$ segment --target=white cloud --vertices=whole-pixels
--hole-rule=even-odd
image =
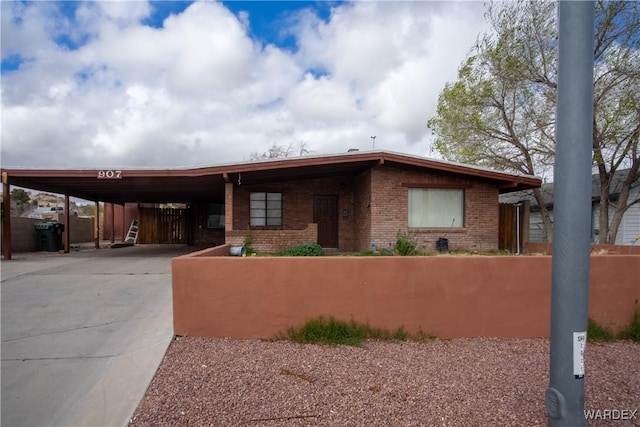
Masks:
[[[283,31],[295,35],[299,49],[293,53],[273,45],[264,46],[249,37],[248,23],[257,18],[242,13],[240,19],[219,3],[193,3],[183,13],[167,17],[162,28],[151,28],[141,23],[152,11],[147,2],[87,2],[77,7],[73,23],[50,2],[2,3],[2,60],[17,54],[28,60],[20,69],[2,75],[2,166],[51,167],[145,166],[154,167],[202,165],[245,160],[273,144],[305,144],[316,153],[344,152],[349,148],[371,149],[371,136],[376,135],[376,148],[419,154],[429,154],[426,121],[435,111],[438,95],[445,82],[455,80],[456,69],[484,26],[481,3],[392,2],[356,2],[335,6],[328,21],[321,21],[309,11],[298,14]],[[74,51],[54,41],[62,34],[82,46]]]

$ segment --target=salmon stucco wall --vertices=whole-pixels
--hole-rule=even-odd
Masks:
[[[172,259],[174,332],[178,335],[224,337],[243,339],[270,338],[292,326],[302,326],[307,320],[320,316],[331,316],[347,321],[368,322],[371,326],[394,330],[400,327],[411,333],[424,332],[444,338],[487,336],[506,337],[545,337],[549,335],[550,321],[551,256],[526,257],[266,257],[194,257],[189,255]],[[617,331],[629,324],[632,318],[635,301],[640,299],[640,256],[609,255],[591,257],[590,316],[606,327]]]

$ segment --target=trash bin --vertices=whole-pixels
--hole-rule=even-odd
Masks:
[[[437,250],[442,253],[443,252],[448,252],[448,239],[446,238],[439,238],[437,242],[436,243]]]
[[[37,250],[42,251],[57,252],[63,248],[62,243],[62,234],[64,230],[64,225],[56,222],[43,222],[35,224],[37,244]]]

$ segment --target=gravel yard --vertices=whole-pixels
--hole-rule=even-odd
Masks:
[[[493,426],[524,426],[547,425],[543,395],[548,385],[549,340],[545,339],[503,339],[487,338],[436,340],[424,342],[368,342],[362,347],[304,345],[283,341],[242,340],[185,337],[173,341],[154,379],[134,415],[131,425],[136,426]],[[586,410],[640,410],[640,344],[620,341],[611,343],[588,343],[586,351]],[[590,421],[589,426],[640,426],[640,415],[636,412],[635,419],[620,421]]]

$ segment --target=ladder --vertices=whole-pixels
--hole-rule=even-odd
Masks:
[[[134,219],[131,224],[129,228],[128,232],[124,240],[124,243],[135,245],[137,241],[138,230],[139,230],[138,224],[138,220]]]

